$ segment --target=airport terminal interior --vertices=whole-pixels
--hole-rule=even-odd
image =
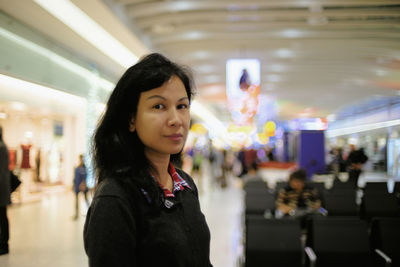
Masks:
[[[88,266],[88,257],[84,249],[83,228],[97,185],[97,178],[92,159],[93,134],[107,107],[107,101],[124,72],[150,53],[159,53],[191,70],[195,92],[191,101],[189,130],[178,167],[190,175],[198,188],[200,205],[211,233],[210,260],[214,267],[400,266],[400,0],[326,0],[322,1],[272,0],[0,0],[0,136],[7,147],[7,156],[0,155],[1,173],[11,173],[11,205],[2,204],[4,190],[0,189],[0,267]],[[2,213],[6,208],[9,228],[8,248],[3,247],[6,220]],[[85,167],[84,183],[74,184],[82,163]]]

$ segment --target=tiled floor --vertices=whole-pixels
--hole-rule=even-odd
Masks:
[[[10,223],[10,255],[0,256],[0,267],[56,267],[87,266],[87,259],[83,247],[82,235],[85,209],[77,221],[72,220],[74,204],[74,196],[72,192],[54,192],[47,195],[39,202],[12,206],[7,210]],[[231,178],[227,188],[223,189],[218,188],[213,184],[210,173],[205,171],[203,177],[203,189],[201,195],[201,206],[210,227],[212,237],[211,244],[211,261],[215,267],[232,267],[237,266],[238,258],[242,253],[242,226],[243,194],[241,188],[240,180],[236,178]],[[272,187],[276,180],[286,179],[287,171],[269,171],[260,172]],[[381,181],[387,179],[381,174],[366,174],[360,182],[371,181]],[[203,170],[211,170],[206,165]],[[84,203],[82,198],[82,207]]]
[[[63,193],[55,193],[45,196],[41,202],[24,204],[10,207],[8,213],[10,228],[10,255],[0,256],[0,266],[5,267],[25,267],[76,266],[87,266],[87,260],[85,256],[83,248],[82,233],[84,220],[83,216],[76,221],[72,220],[73,209],[74,205],[74,196],[72,192],[67,192]]]

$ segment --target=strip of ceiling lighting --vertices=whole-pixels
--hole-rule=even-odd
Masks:
[[[374,130],[384,128],[400,125],[400,119],[395,120],[387,121],[382,122],[367,124],[351,127],[342,128],[330,130],[327,131],[326,134],[328,138],[332,138],[334,137],[348,135],[357,133],[362,132]]]
[[[62,107],[77,112],[81,112],[82,107],[86,106],[86,100],[82,97],[77,96],[48,87],[34,83],[15,78],[7,75],[0,74],[0,86],[11,93],[9,94],[15,96],[13,95],[21,96],[25,100],[28,98],[37,103],[45,104],[44,106],[51,104]]]
[[[36,44],[22,37],[15,34],[4,29],[0,28],[0,35],[15,43],[28,49],[38,54],[47,58],[62,67],[86,79],[89,78],[97,79],[98,77],[91,71],[61,56],[50,50]],[[99,78],[99,85],[108,91],[112,91],[115,86],[115,84],[103,78]]]
[[[138,57],[116,39],[75,5],[67,0],[33,0],[39,5],[70,28],[79,35],[120,65],[126,68],[130,67],[138,61]]]

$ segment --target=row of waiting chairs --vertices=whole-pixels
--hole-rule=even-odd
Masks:
[[[302,231],[299,220],[283,219],[266,219],[261,216],[246,216],[245,260],[245,267],[255,267],[270,266],[279,267],[283,266],[298,267],[304,266],[323,267],[337,266],[344,267],[357,267],[400,266],[400,218],[374,218],[369,225],[367,221],[354,217],[313,217],[308,222],[305,237],[305,242],[302,242]]]
[[[357,205],[356,200],[356,188],[347,183],[338,182],[334,184],[333,188],[329,191],[324,188],[322,183],[312,183],[312,186],[316,187],[320,193],[323,207],[327,210],[329,216],[359,216],[364,219],[370,220],[372,217],[383,216],[393,217],[400,216],[400,207],[397,193],[398,189],[395,188],[394,193],[388,193],[386,183],[367,183],[363,195],[361,206]],[[246,215],[256,214],[263,214],[267,212],[273,213],[275,209],[275,202],[277,195],[279,189],[274,191],[268,188],[266,184],[262,181],[254,181],[245,185],[244,189],[246,193],[245,200],[245,207]],[[281,187],[281,184],[276,186]],[[398,182],[396,186],[400,184]]]
[[[310,185],[316,188],[322,192],[328,191],[326,192],[353,192],[357,190],[354,184],[350,182],[342,182],[338,179],[335,179],[332,188],[328,190],[325,187],[325,183],[319,182],[309,182]],[[366,193],[375,193],[373,194],[392,193],[399,195],[400,193],[400,182],[396,182],[393,189],[393,192],[389,192],[388,188],[388,184],[385,182],[368,182],[362,190]],[[287,185],[286,181],[277,182],[274,188],[270,188],[266,182],[262,180],[256,180],[252,181],[249,181],[244,185],[244,189],[263,188],[277,193],[281,189]]]

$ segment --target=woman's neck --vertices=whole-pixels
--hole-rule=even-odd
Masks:
[[[145,154],[148,160],[151,162],[155,169],[156,173],[151,173],[160,184],[168,188],[169,188],[172,180],[171,181],[171,176],[169,175],[168,170],[170,159],[170,155],[161,154],[155,153],[150,152],[152,151],[145,151]]]

